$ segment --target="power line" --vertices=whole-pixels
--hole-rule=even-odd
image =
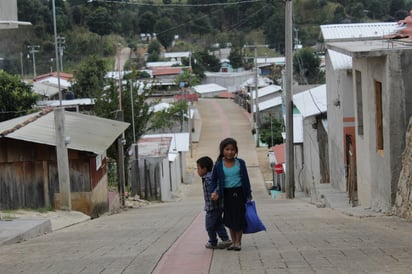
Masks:
[[[264,0],[248,0],[236,2],[222,3],[197,4],[182,4],[178,3],[164,4],[151,3],[135,2],[128,2],[120,1],[122,2],[117,1],[103,0],[89,0],[88,3],[96,2],[109,3],[118,3],[130,5],[147,6],[168,7],[200,7],[221,6],[230,6],[244,4],[259,2],[261,2]]]
[[[251,14],[246,17],[238,23],[231,26],[230,26],[229,30],[233,30],[238,28],[240,26],[248,22],[249,22],[248,19],[254,16],[267,8],[267,5],[264,5],[262,8]]]
[[[210,16],[209,14],[205,14],[205,15],[198,17],[192,19],[181,24],[176,26],[160,32],[156,33],[156,35],[157,35],[168,32],[172,30],[177,29],[183,26],[185,26],[189,23],[199,19],[201,19],[205,17],[209,17]],[[210,13],[212,14],[216,12],[220,10],[216,10],[212,12]]]

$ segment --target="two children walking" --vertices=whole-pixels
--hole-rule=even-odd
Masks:
[[[205,204],[206,218],[206,229],[209,236],[209,240],[205,247],[209,248],[226,248],[229,250],[240,251],[243,230],[246,226],[245,209],[245,202],[252,199],[250,182],[245,161],[237,157],[238,153],[238,148],[236,140],[232,138],[227,138],[222,140],[219,146],[219,155],[214,167],[212,160],[208,157],[203,157],[197,160],[197,168],[199,176],[202,177]],[[228,239],[225,227],[226,225],[229,229],[232,242]],[[220,237],[222,242],[218,244],[216,234]]]

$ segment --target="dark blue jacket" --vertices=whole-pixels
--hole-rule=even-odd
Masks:
[[[211,191],[213,192],[217,192],[222,199],[224,195],[223,191],[224,185],[224,174],[222,160],[217,160],[215,164],[212,172],[211,185]],[[239,162],[240,166],[240,174],[242,182],[243,192],[245,196],[245,200],[247,200],[252,199],[251,192],[251,186],[247,170],[245,161],[243,159],[237,158]]]

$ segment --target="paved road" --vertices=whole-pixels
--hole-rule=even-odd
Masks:
[[[272,273],[412,273],[412,223],[392,216],[358,217],[345,215],[340,210],[327,208],[318,208],[302,198],[272,200],[264,188],[248,120],[244,112],[229,100],[204,99],[197,104],[202,120],[202,129],[199,143],[194,147],[193,160],[203,155],[217,156],[218,142],[229,134],[239,141],[240,156],[246,160],[252,182],[253,194],[259,213],[268,231],[244,236],[240,252],[221,250],[212,251],[203,249],[204,239],[194,232],[203,232],[203,227],[193,225],[201,223],[202,203],[200,180],[194,175],[192,185],[181,185],[180,199],[175,202],[157,204],[142,208],[129,210],[116,215],[106,216],[67,228],[18,244],[0,246],[0,273],[168,273],[211,273],[215,274],[230,273],[261,274]],[[174,258],[167,251],[190,252],[188,245],[182,244],[186,238],[196,245],[198,239],[200,252],[195,255],[204,259],[201,263],[207,262],[208,270],[192,270],[189,265],[195,257],[175,257],[173,270],[160,267],[166,265],[165,257]]]

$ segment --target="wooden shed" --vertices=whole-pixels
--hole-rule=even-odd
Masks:
[[[0,209],[35,208],[51,207],[56,209],[60,208],[59,182],[57,164],[54,113],[53,109],[46,109],[40,112],[5,121],[0,123]],[[69,163],[70,187],[72,210],[76,210],[95,217],[108,210],[108,187],[106,150],[124,131],[130,125],[126,123],[83,114],[65,111],[65,135],[67,139],[67,144]]]

